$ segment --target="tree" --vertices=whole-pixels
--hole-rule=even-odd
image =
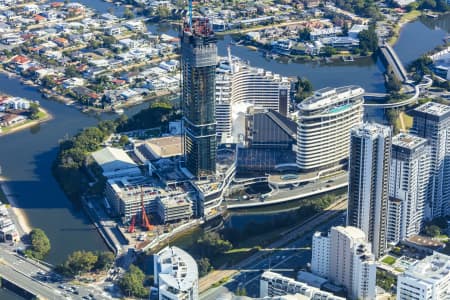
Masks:
[[[325,46],[322,51],[324,52],[322,52],[325,57],[330,57],[336,54],[337,53],[335,48],[334,48],[330,46]]]
[[[129,140],[128,136],[124,135],[121,135],[120,139],[119,140],[119,144],[122,146],[124,146],[129,143]]]
[[[430,225],[425,227],[425,233],[427,236],[434,237],[439,236],[441,233],[441,231],[439,227],[435,225]]]
[[[114,263],[115,257],[113,253],[108,251],[103,251],[105,252],[98,252],[97,255],[97,260],[94,266],[94,269],[99,270],[104,270],[108,268]]]
[[[307,28],[303,28],[303,29],[299,31],[299,34],[300,40],[305,41],[311,40],[310,39],[310,30]]]
[[[89,251],[76,251],[71,254],[63,264],[61,268],[64,274],[73,276],[82,273],[91,271],[97,262],[98,258],[93,252]]]
[[[203,257],[197,261],[199,273],[199,276],[202,277],[206,275],[213,269],[208,258]]]
[[[39,118],[39,114],[40,110],[39,111],[39,106],[38,104],[33,102],[33,103],[30,104],[30,108],[29,110],[30,114],[30,118],[34,120],[38,119]]]
[[[377,50],[378,46],[378,37],[375,30],[375,25],[370,25],[368,29],[366,30],[362,30],[358,35],[358,37],[360,42],[359,46],[362,52],[366,53],[369,52],[373,52]]]
[[[148,289],[144,287],[143,283],[145,279],[145,275],[136,265],[131,265],[130,268],[119,281],[119,287],[121,288],[125,295],[144,298],[144,297],[148,297]]]
[[[159,5],[156,11],[156,14],[162,19],[164,19],[168,17],[170,13],[169,8],[165,6],[160,5],[160,7]]]
[[[238,287],[236,291],[236,295],[239,296],[247,296],[247,292],[245,288],[246,287]]]
[[[133,11],[129,8],[128,7],[126,8],[125,9],[123,13],[123,17],[127,19],[133,19],[135,17]]]
[[[224,240],[218,233],[214,232],[209,232],[205,233],[197,240],[197,244],[199,252],[203,257],[207,257],[211,258],[224,253],[232,249],[232,244],[228,240]]]
[[[30,233],[31,244],[30,248],[26,250],[25,254],[36,259],[42,260],[49,252],[51,248],[50,242],[48,238],[43,230],[38,228],[34,228]]]
[[[387,68],[386,79],[386,88],[389,92],[394,93],[399,92],[402,86],[402,85],[401,81],[396,77],[391,67],[390,66]]]
[[[65,76],[70,78],[79,76],[80,74],[77,70],[75,66],[71,65],[70,65],[66,67],[65,72]]]
[[[295,84],[295,93],[294,98],[297,103],[301,102],[303,100],[312,94],[313,90],[313,87],[310,81],[306,78],[297,77],[297,81]]]

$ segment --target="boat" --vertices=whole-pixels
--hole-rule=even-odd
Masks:
[[[438,18],[439,15],[438,14],[427,13],[425,14],[427,17],[434,18]]]
[[[124,109],[118,108],[114,108],[113,110],[116,114],[121,115],[124,113]]]

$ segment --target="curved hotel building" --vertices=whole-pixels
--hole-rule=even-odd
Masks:
[[[364,89],[358,86],[347,86],[338,88],[326,88],[316,91],[314,95],[306,99],[298,105],[299,111],[299,115],[297,131],[297,165],[302,172],[314,172],[329,169],[346,163],[349,155],[350,135],[350,129],[356,125],[362,123],[363,117],[363,100]]]
[[[256,107],[266,109],[272,109],[284,115],[287,115],[290,96],[290,83],[289,79],[260,68],[253,68],[241,61],[233,61],[231,68],[229,65],[218,68],[216,74],[216,109],[217,131],[219,138],[223,136],[230,137],[232,132],[232,105],[239,103],[249,103]]]

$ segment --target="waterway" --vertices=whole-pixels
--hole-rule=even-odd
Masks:
[[[24,209],[32,226],[44,229],[52,242],[52,250],[48,258],[51,263],[59,263],[71,252],[78,249],[97,250],[106,250],[104,244],[82,212],[66,198],[51,174],[51,166],[56,154],[58,141],[77,132],[82,128],[96,124],[100,118],[108,118],[112,115],[95,116],[83,114],[71,107],[41,98],[36,90],[22,85],[17,80],[1,75],[0,80],[0,92],[41,101],[41,104],[55,117],[52,121],[15,134],[0,138],[0,163],[4,175],[11,180],[10,186],[20,205]],[[264,68],[286,76],[305,76],[311,80],[315,88],[353,84],[359,84],[369,91],[384,91],[383,78],[384,67],[378,59],[367,58],[353,63],[322,64],[312,63],[299,64],[293,63],[283,63],[266,59],[259,53],[242,46],[232,46],[232,54],[250,61],[251,65]],[[448,30],[435,30],[434,26],[419,20],[405,26],[396,46],[400,58],[408,61],[435,47],[445,35]],[[110,5],[100,0],[87,0],[82,2],[97,9],[101,6],[106,12]],[[226,37],[218,43],[220,55],[226,55],[226,48],[230,41],[230,37]],[[172,28],[165,26],[151,27],[156,32],[174,33]],[[421,36],[421,43],[417,43],[417,36]],[[252,214],[247,217],[253,219],[256,215]],[[413,34],[416,30],[421,34]]]

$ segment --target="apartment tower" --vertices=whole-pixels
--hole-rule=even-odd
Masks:
[[[386,248],[387,213],[388,195],[389,166],[391,147],[391,131],[389,127],[384,126],[377,124],[364,123],[351,129],[350,140],[349,177],[348,198],[347,225],[359,228],[366,234],[367,241],[372,244],[372,251],[377,259],[382,256]]]

